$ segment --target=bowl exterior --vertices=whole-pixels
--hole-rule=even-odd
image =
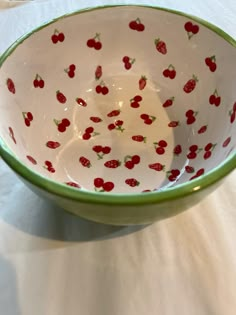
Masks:
[[[53,202],[60,207],[73,214],[94,222],[105,224],[122,226],[151,224],[157,221],[172,217],[184,211],[198,203],[217,188],[224,180],[219,181],[204,189],[194,192],[190,195],[181,197],[179,199],[169,200],[158,204],[154,203],[150,204],[130,205],[102,204],[86,203],[81,201],[69,199],[56,195],[44,190],[21,178],[26,185],[36,194]]]

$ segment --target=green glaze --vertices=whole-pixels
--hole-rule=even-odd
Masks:
[[[153,221],[175,215],[180,212],[195,204],[216,187],[222,179],[235,169],[236,165],[236,155],[235,151],[221,164],[206,174],[196,179],[169,189],[165,191],[155,192],[149,192],[141,194],[123,194],[101,193],[80,190],[62,184],[46,178],[28,168],[25,164],[18,160],[14,153],[9,149],[2,138],[0,138],[0,154],[5,161],[22,179],[28,186],[38,194],[53,200],[58,204],[69,211],[77,215],[99,222],[111,224],[140,224],[153,222]],[[90,11],[123,6],[126,5],[119,5],[117,6],[108,6],[86,9],[62,16],[47,23],[20,38],[0,57],[0,67],[18,46],[24,42],[28,37],[55,22],[73,15],[80,14]],[[148,6],[137,6],[139,7],[150,8],[165,11],[186,17],[195,21],[216,33],[234,47],[236,47],[236,41],[222,30],[215,26],[199,18],[176,11],[167,9]]]

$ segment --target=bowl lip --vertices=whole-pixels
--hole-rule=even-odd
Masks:
[[[48,178],[31,169],[18,159],[16,155],[10,150],[4,141],[0,136],[0,155],[5,162],[23,179],[37,187],[37,188],[57,196],[67,199],[84,203],[110,205],[136,205],[159,204],[176,200],[202,191],[218,182],[226,176],[236,168],[236,152],[235,150],[221,163],[210,171],[200,177],[195,179],[164,190],[141,193],[101,193],[75,188]],[[188,18],[202,25],[217,34],[234,47],[236,47],[236,41],[229,35],[221,29],[213,24],[193,15],[172,9],[156,6],[148,5],[126,4],[117,4],[115,5],[107,5],[90,7],[68,13],[53,19],[43,24],[24,35],[15,41],[0,57],[0,69],[4,62],[13,52],[13,51],[29,37],[35,33],[56,22],[65,18],[76,15],[97,10],[125,7],[130,7],[147,8],[166,12]]]

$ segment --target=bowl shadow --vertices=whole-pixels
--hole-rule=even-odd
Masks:
[[[14,192],[14,200],[17,200],[17,203],[12,202],[8,204],[4,210],[0,212],[0,218],[7,223],[24,232],[31,235],[53,240],[69,242],[83,242],[109,239],[124,236],[142,229],[147,225],[125,226],[114,226],[97,223],[81,218],[69,213],[51,202],[38,197],[22,184],[19,188],[17,192]]]

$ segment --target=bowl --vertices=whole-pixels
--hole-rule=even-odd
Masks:
[[[216,27],[200,19],[179,12],[146,6],[121,5],[87,9],[58,18],[34,30],[17,41],[0,57],[0,113],[2,120],[0,131],[1,138],[0,153],[6,162],[33,191],[42,196],[50,199],[72,213],[97,222],[121,225],[148,223],[175,215],[195,204],[217,187],[225,176],[235,169],[236,161],[235,149],[236,139],[236,65],[236,41]]]

